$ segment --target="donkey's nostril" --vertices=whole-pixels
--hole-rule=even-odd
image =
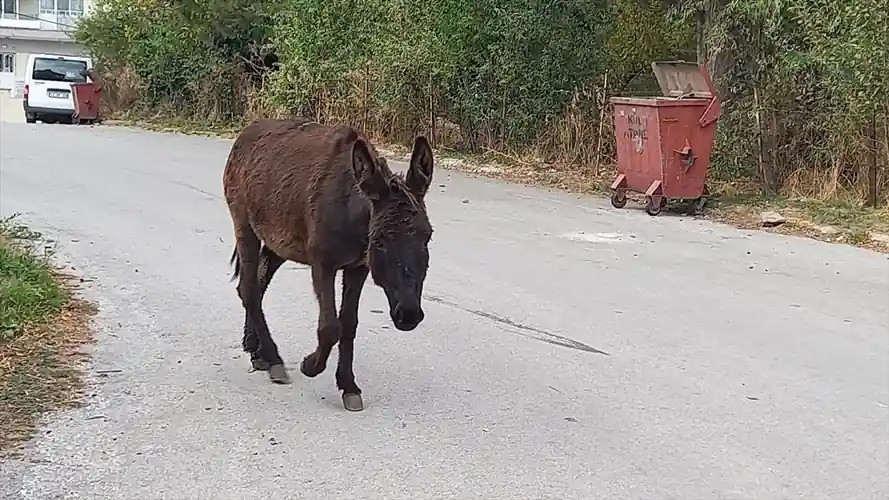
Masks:
[[[393,320],[398,323],[402,323],[406,320],[409,315],[408,311],[400,306],[397,306],[394,312]]]
[[[393,321],[398,328],[408,330],[415,328],[423,319],[425,317],[421,309],[397,307],[393,312],[392,317]]]
[[[412,310],[412,315],[411,313],[410,321],[411,323],[416,325],[423,321],[424,317],[424,312],[420,309],[415,309],[417,310]]]

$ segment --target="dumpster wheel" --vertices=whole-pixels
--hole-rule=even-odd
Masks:
[[[692,209],[692,215],[697,216],[702,215],[707,204],[709,200],[710,192],[708,184],[704,184],[701,196],[693,200]]]
[[[702,215],[707,204],[708,200],[706,196],[702,196],[695,199],[692,206],[692,214],[696,216]]]
[[[611,196],[611,202],[612,206],[619,209],[624,208],[627,202],[627,198],[625,193],[619,193],[618,191],[614,191]]]
[[[645,198],[647,202],[645,210],[649,215],[654,216],[658,215],[666,205],[667,201],[666,197],[660,196],[655,197],[649,196]]]

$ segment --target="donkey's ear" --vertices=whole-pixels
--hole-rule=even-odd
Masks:
[[[378,200],[385,196],[389,190],[385,174],[376,162],[366,143],[363,139],[359,138],[354,143],[352,149],[352,171],[359,188],[366,196],[372,200]]]
[[[421,197],[425,195],[432,180],[433,170],[433,153],[427,139],[421,135],[416,137],[410,162],[406,175],[405,180],[408,187],[415,195]]]

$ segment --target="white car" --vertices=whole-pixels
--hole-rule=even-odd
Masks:
[[[75,109],[74,99],[71,84],[87,82],[87,71],[92,68],[92,60],[87,57],[67,56],[47,54],[30,54],[27,61],[23,99],[24,112],[28,123],[35,123],[38,119],[44,122],[56,122],[60,121],[71,122]]]

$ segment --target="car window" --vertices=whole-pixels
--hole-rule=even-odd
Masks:
[[[87,67],[86,61],[60,59],[36,58],[32,75],[32,79],[55,81],[76,83],[77,82],[86,82],[86,77],[83,75]]]

